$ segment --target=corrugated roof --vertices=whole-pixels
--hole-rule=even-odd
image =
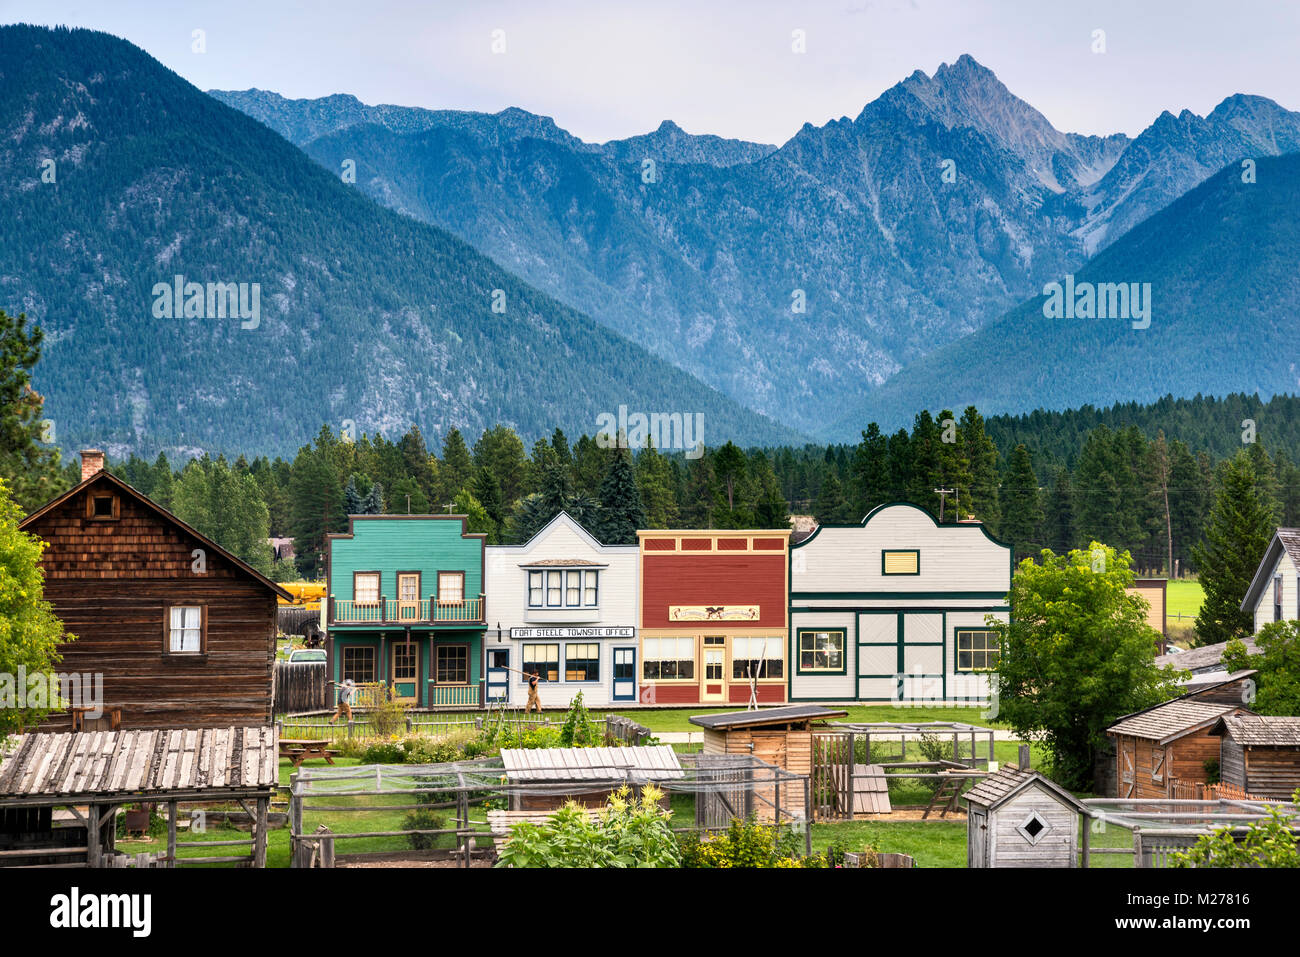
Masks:
[[[741,727],[749,727],[847,716],[848,712],[811,704],[692,716],[688,719],[690,723],[709,729],[718,730]]]
[[[1300,717],[1284,716],[1269,716],[1243,713],[1223,716],[1210,733],[1217,734],[1226,734],[1240,745],[1256,747],[1283,747],[1300,748]]]
[[[624,779],[630,772],[638,778],[651,781],[680,779],[685,777],[676,753],[670,745],[653,746],[578,748],[502,749],[501,757],[508,781],[512,783],[590,780],[605,781]]]
[[[1236,710],[1235,706],[1209,703],[1179,698],[1123,719],[1108,729],[1109,734],[1130,736],[1163,742],[1212,724],[1222,715]]]
[[[0,800],[6,797],[75,796],[86,798],[119,794],[143,794],[165,797],[168,792],[272,789],[278,782],[278,741],[273,726],[217,729],[135,730],[59,733],[31,733],[17,736],[0,763]]]

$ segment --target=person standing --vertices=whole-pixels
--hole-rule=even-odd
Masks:
[[[528,695],[525,713],[529,713],[535,710],[539,715],[542,711],[538,694],[538,687],[540,676],[538,673],[528,673]]]
[[[337,709],[329,720],[329,724],[334,724],[341,715],[348,722],[352,721],[351,701],[356,689],[355,682],[350,678],[346,678],[339,686]]]

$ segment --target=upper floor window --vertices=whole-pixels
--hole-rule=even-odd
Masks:
[[[380,574],[376,572],[356,572],[354,576],[354,601],[359,604],[377,604],[380,596]]]
[[[112,494],[96,493],[88,496],[86,503],[86,517],[93,520],[116,520],[119,516],[119,501],[117,496]]]
[[[882,550],[882,575],[919,575],[919,550],[911,549],[900,549],[898,550]]]
[[[464,602],[464,572],[438,572],[438,602],[444,604],[459,604]]]
[[[1283,590],[1282,585],[1283,580],[1281,576],[1275,576],[1273,581],[1274,621],[1281,621],[1283,616],[1282,608],[1283,604],[1282,593]]]
[[[529,570],[528,575],[528,604],[530,608],[594,608],[598,607],[599,584],[598,580],[599,572],[595,570],[573,569],[557,570]]]

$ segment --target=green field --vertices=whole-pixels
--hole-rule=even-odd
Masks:
[[[832,720],[857,723],[874,722],[912,723],[940,721],[957,722],[988,727],[999,727],[998,723],[989,721],[981,717],[983,709],[976,707],[898,707],[884,705],[865,705],[827,706],[849,712],[847,717]],[[619,711],[592,711],[593,716],[602,721],[606,713],[622,714],[656,733],[669,732],[702,732],[702,728],[689,722],[690,716],[705,714],[735,712],[737,707],[709,708],[694,707],[679,709],[656,709],[638,708]]]
[[[1204,599],[1204,591],[1198,580],[1191,579],[1169,580],[1167,587],[1167,614],[1171,623],[1180,623],[1189,624],[1198,614]],[[1177,617],[1181,614],[1182,618]]]

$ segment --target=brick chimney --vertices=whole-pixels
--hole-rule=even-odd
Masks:
[[[88,449],[80,451],[81,463],[81,477],[83,482],[104,469],[105,454],[102,450]]]

